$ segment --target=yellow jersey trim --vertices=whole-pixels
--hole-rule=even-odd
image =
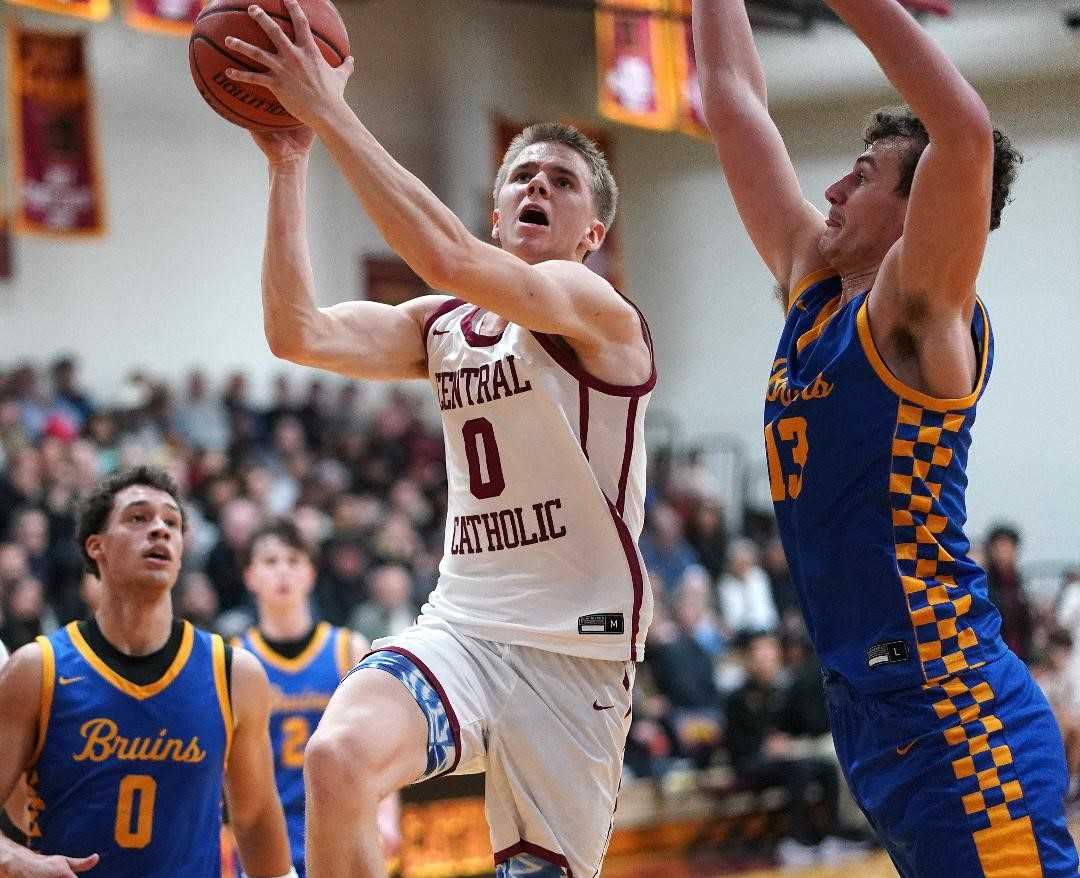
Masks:
[[[39,759],[44,748],[46,735],[51,713],[54,693],[55,679],[55,655],[51,642],[45,636],[39,636],[35,638],[42,651],[42,678],[40,692],[40,705],[39,709],[37,742],[30,761],[30,765],[36,764]]]
[[[788,315],[795,306],[799,299],[808,289],[821,282],[830,278],[839,276],[833,268],[826,268],[812,273],[804,277],[794,285],[788,295],[788,299],[786,311]]]
[[[819,337],[835,316],[839,313],[842,296],[838,295],[823,306],[812,327],[801,335],[796,342],[797,353],[801,353],[806,347]]]
[[[874,341],[869,323],[868,307],[869,295],[858,309],[857,326],[860,340],[867,358],[878,377],[891,391],[901,398],[937,412],[956,411],[967,409],[976,404],[984,386],[990,345],[988,316],[980,299],[975,302],[981,313],[986,330],[984,336],[976,385],[971,394],[958,398],[940,398],[931,396],[908,386],[894,375],[882,359]]]
[[[229,694],[225,656],[225,644],[221,635],[211,634],[214,682],[226,734],[226,742],[224,760],[224,765],[227,769],[235,725]]]
[[[290,659],[273,650],[266,642],[257,628],[252,628],[249,632],[249,638],[252,648],[262,660],[279,670],[294,673],[304,670],[313,660],[325,644],[332,631],[332,626],[325,621],[318,624],[315,633],[307,647],[295,658]]]
[[[343,679],[351,668],[352,662],[352,632],[346,628],[338,628],[338,640],[336,646],[336,655],[339,674],[339,678]]]
[[[182,671],[192,652],[194,641],[194,628],[186,619],[183,623],[183,632],[179,650],[171,665],[157,681],[146,685],[135,684],[116,673],[101,659],[95,654],[78,629],[78,622],[68,623],[66,629],[76,649],[99,675],[122,692],[137,700],[145,700],[158,694],[168,687]]]

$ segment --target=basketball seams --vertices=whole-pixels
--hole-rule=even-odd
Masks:
[[[230,13],[240,13],[247,17],[248,5],[233,7],[218,7],[204,10],[198,17],[195,23],[196,28],[200,21],[219,14]],[[320,50],[324,46],[329,49],[338,60],[339,64],[344,62],[344,57],[338,52],[336,47],[320,32],[313,29],[312,33],[316,40],[321,43]],[[280,23],[292,24],[290,17],[267,12],[268,17]],[[202,34],[196,33],[192,37],[206,40],[219,49],[219,47]],[[231,58],[236,57],[220,49],[225,54]],[[295,40],[295,35],[291,39]],[[245,61],[240,63],[249,63]]]
[[[211,107],[228,121],[233,121],[230,116],[261,126],[258,130],[269,131],[286,131],[298,126],[294,124],[277,126],[246,116],[220,101],[210,88],[202,72],[196,65],[192,65],[192,69],[199,76],[200,93]],[[199,35],[198,39],[204,40],[213,47],[217,48],[213,41]]]

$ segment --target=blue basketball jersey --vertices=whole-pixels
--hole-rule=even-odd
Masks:
[[[964,534],[966,467],[977,403],[984,390],[993,362],[993,336],[983,302],[976,304],[971,330],[978,357],[978,378],[971,394],[961,399],[936,399],[908,387],[891,374],[875,347],[868,322],[867,292],[841,306],[841,278],[823,272],[808,279],[794,294],[768,384],[764,418],[769,477],[780,532],[811,637],[825,670],[842,675],[858,692],[871,693],[917,686],[990,662],[1004,653],[999,614],[988,598],[985,573],[968,557],[969,543]]]
[[[351,636],[348,630],[323,622],[318,625],[310,643],[299,656],[290,659],[274,651],[255,628],[250,629],[239,644],[254,654],[264,666],[271,685],[272,697],[270,731],[275,761],[276,784],[286,817],[293,862],[299,868],[304,864],[304,826],[305,798],[303,774],[304,750],[322,715],[331,696],[348,670],[351,662]]]
[[[224,643],[220,637],[197,630],[184,621],[180,648],[168,671],[152,685],[136,685],[119,675],[94,653],[74,622],[47,638],[38,637],[43,657],[42,702],[38,750],[29,773],[32,789],[30,846],[41,853],[85,856],[97,851],[102,859],[93,872],[115,878],[175,878],[219,878],[219,842],[223,776],[232,736],[233,723],[227,684]]]

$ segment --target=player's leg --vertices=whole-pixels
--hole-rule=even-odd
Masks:
[[[389,674],[375,669],[359,669],[352,674],[338,687],[305,751],[306,823],[307,876],[314,878],[349,875],[358,878],[381,878],[386,875],[377,822],[379,802],[387,795],[421,777],[428,763],[428,721],[411,693]]]
[[[391,792],[416,781],[451,772],[483,770],[485,717],[490,714],[489,698],[499,704],[501,684],[490,671],[492,647],[481,642],[466,642],[445,625],[416,626],[384,643],[360,662],[336,691],[305,754],[308,878],[367,878],[385,875],[378,828],[378,804]]]
[[[489,740],[486,803],[498,878],[556,878],[598,875],[611,835],[629,716],[633,667],[622,663],[586,660],[523,647],[509,647],[507,659],[517,679],[494,723]]]

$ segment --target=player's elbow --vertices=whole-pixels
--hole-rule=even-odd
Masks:
[[[939,146],[947,147],[951,152],[969,159],[992,157],[994,149],[994,128],[990,113],[984,102],[974,89],[970,88],[958,111],[950,117],[948,130],[935,132],[931,130],[931,140]]]

